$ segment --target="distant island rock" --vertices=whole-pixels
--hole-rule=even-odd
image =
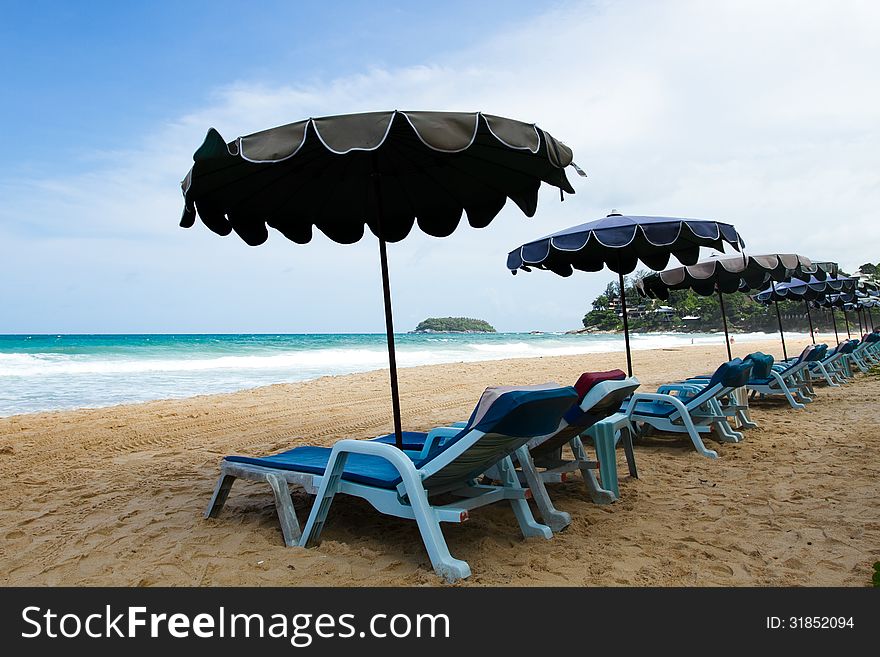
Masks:
[[[414,333],[495,333],[496,329],[484,320],[462,317],[442,317],[438,318],[429,318],[419,323],[413,332]]]

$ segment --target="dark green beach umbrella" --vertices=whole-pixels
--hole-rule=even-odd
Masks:
[[[814,278],[821,281],[837,273],[837,264],[829,262],[814,262],[802,255],[777,253],[759,255],[745,254],[722,257],[711,257],[689,266],[674,268],[648,275],[638,282],[637,289],[644,296],[664,300],[668,299],[670,291],[689,289],[702,296],[718,294],[728,356],[732,358],[723,294],[763,289],[767,283],[784,282],[794,277]],[[781,335],[782,327],[777,304],[777,315]],[[784,356],[786,350],[783,336],[782,343]]]
[[[338,243],[357,243],[369,230],[378,240],[383,289],[395,434],[399,447],[402,439],[386,242],[402,241],[416,224],[426,234],[438,237],[450,236],[466,213],[468,223],[475,228],[488,226],[510,198],[527,216],[534,216],[542,181],[568,193],[575,193],[563,171],[572,161],[572,150],[535,125],[481,113],[419,112],[390,111],[312,118],[239,138],[228,143],[212,128],[194,156],[194,165],[182,183],[185,203],[181,226],[191,227],[198,216],[211,231],[224,236],[234,231],[250,246],[265,243],[271,227],[298,244],[310,242],[315,228]]]

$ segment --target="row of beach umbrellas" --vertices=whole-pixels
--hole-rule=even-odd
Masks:
[[[394,110],[307,119],[242,137],[227,143],[213,127],[193,156],[193,165],[183,181],[184,210],[180,225],[191,228],[198,217],[209,230],[224,236],[234,232],[251,247],[265,243],[270,226],[298,245],[311,241],[315,227],[333,241],[346,244],[359,241],[368,230],[376,237],[382,282],[394,429],[397,447],[403,445],[387,245],[402,240],[416,227],[434,237],[446,237],[456,230],[464,215],[471,227],[487,227],[510,199],[528,217],[535,215],[541,183],[558,188],[561,196],[576,193],[565,173],[570,166],[581,176],[570,148],[536,125],[484,113],[408,112]],[[635,271],[640,262],[658,272],[639,282],[639,293],[658,299],[668,298],[669,290],[689,288],[702,295],[719,294],[727,344],[730,353],[723,294],[756,291],[761,301],[778,304],[779,299],[798,298],[818,305],[840,303],[844,308],[875,301],[859,297],[849,278],[839,277],[835,263],[815,262],[797,254],[737,255],[699,260],[702,247],[724,252],[725,244],[742,253],[745,243],[733,225],[715,220],[648,216],[627,216],[613,210],[607,217],[557,232],[519,246],[508,254],[507,266],[510,271],[548,270],[560,276],[609,269],[618,276],[628,372],[633,375],[624,276]],[[662,271],[673,257],[683,265]]]

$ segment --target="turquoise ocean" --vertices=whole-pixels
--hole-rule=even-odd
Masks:
[[[115,404],[227,392],[276,383],[301,381],[327,375],[337,375],[388,367],[385,334],[353,334],[149,335],[0,335],[0,416],[40,411],[107,406]],[[492,334],[396,334],[398,367],[457,362],[624,351],[622,335],[500,333]],[[633,335],[634,350],[702,344],[722,344],[722,334],[668,334]],[[771,337],[761,334],[736,335],[737,342]]]

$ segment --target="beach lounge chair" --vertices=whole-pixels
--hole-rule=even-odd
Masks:
[[[554,531],[560,531],[571,523],[570,515],[555,508],[544,484],[564,481],[568,473],[580,470],[592,502],[603,504],[614,502],[620,497],[615,448],[622,442],[630,475],[634,478],[638,477],[632,445],[632,430],[628,417],[619,411],[621,403],[640,386],[636,377],[628,378],[620,369],[606,372],[589,372],[581,375],[574,387],[580,396],[565,415],[558,429],[550,434],[535,436],[515,452],[513,459],[520,482],[529,488],[543,521]],[[422,450],[420,440],[424,434],[411,434],[405,438],[408,450]],[[588,458],[581,437],[587,437],[593,441],[598,456],[595,461]],[[485,473],[490,479],[502,480],[498,467],[494,467]],[[567,444],[574,458],[563,458],[562,451]],[[452,423],[449,430],[460,430],[466,423]],[[385,443],[394,441],[392,436],[377,438]],[[601,477],[601,486],[594,473],[598,469]]]
[[[738,388],[726,395],[721,395],[718,399],[721,409],[725,416],[735,420],[736,428],[756,429],[758,425],[751,417],[747,390],[744,386]],[[741,361],[737,358],[730,362],[739,362],[750,363],[752,367],[749,379],[757,379],[768,377],[774,363],[773,356],[758,352],[753,352]],[[694,394],[703,389],[713,375],[709,374],[689,378],[682,382],[683,385],[695,385]]]
[[[751,377],[746,383],[751,399],[780,395],[784,396],[792,408],[803,409],[812,399],[809,395],[810,387],[805,371],[815,349],[815,345],[809,345],[797,358],[779,363],[775,363],[766,377]]]
[[[552,435],[534,438],[527,443],[529,461],[521,458],[522,449],[517,452],[517,463],[531,488],[537,477],[543,483],[561,482],[567,473],[580,470],[592,500],[596,503],[608,503],[620,498],[617,474],[615,450],[618,443],[622,443],[630,476],[638,478],[632,443],[633,429],[628,416],[619,410],[624,401],[641,385],[636,377],[627,377],[622,370],[583,373],[574,386],[580,399],[565,415],[560,429]],[[593,442],[598,460],[592,461],[587,457],[582,438],[588,438]],[[565,458],[562,453],[566,445],[574,458]],[[601,481],[600,488],[593,472],[599,470]]]
[[[563,416],[578,397],[575,389],[548,384],[537,386],[487,388],[468,421],[461,429],[441,428],[423,435],[421,456],[415,459],[390,443],[373,440],[340,440],[331,448],[307,446],[266,457],[227,456],[221,463],[221,473],[205,517],[218,517],[236,478],[263,481],[271,486],[286,545],[311,546],[318,542],[335,494],[341,493],[366,499],[380,513],[416,521],[435,572],[449,582],[469,576],[469,564],[451,556],[440,526],[440,522],[464,522],[472,509],[503,500],[509,500],[524,536],[550,538],[553,531],[535,520],[526,500],[530,492],[522,487],[514,471],[511,454],[533,437],[557,431]],[[315,497],[305,528],[301,533],[287,485],[296,484]],[[476,479],[496,464],[502,473],[501,485],[478,484]],[[450,503],[435,502],[441,493],[460,498]]]
[[[836,347],[835,352],[841,356],[840,360],[836,364],[837,373],[840,378],[848,382],[854,378],[854,373],[852,367],[851,353],[855,348],[857,344],[853,341],[843,341]]]
[[[817,360],[809,362],[806,371],[810,378],[811,383],[824,381],[829,387],[838,387],[847,381],[844,371],[843,365],[841,361],[845,358],[847,351],[842,344],[833,349],[826,349],[824,356]]]
[[[663,431],[675,433],[687,433],[699,454],[712,458],[718,458],[717,452],[707,449],[699,434],[714,432],[718,440],[725,442],[740,442],[743,438],[742,434],[733,430],[719,400],[729,395],[737,388],[745,385],[751,371],[752,365],[737,359],[721,365],[705,384],[678,383],[661,386],[656,393],[638,392],[632,395],[625,405],[625,412],[632,422]]]
[[[867,336],[862,340],[855,340],[851,341],[854,346],[852,350],[849,354],[850,361],[855,363],[862,373],[867,373],[873,365],[880,363],[880,356],[877,351],[878,342],[874,339]]]

